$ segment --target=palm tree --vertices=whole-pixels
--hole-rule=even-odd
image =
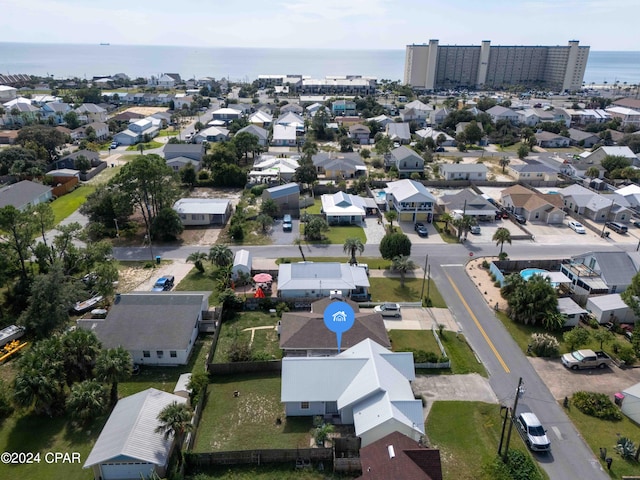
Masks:
[[[105,350],[101,352],[96,361],[95,371],[96,379],[105,383],[111,383],[110,404],[112,407],[116,404],[118,397],[118,383],[127,379],[131,376],[133,364],[132,357],[122,346],[116,348]]]
[[[208,259],[208,255],[204,252],[196,251],[198,252],[191,253],[186,259],[187,262],[193,262],[195,267],[200,273],[204,273],[205,269],[202,262]]]
[[[500,244],[500,256],[503,252],[503,246],[506,241],[510,246],[512,242],[511,237],[509,230],[503,227],[497,229],[492,238],[493,241],[496,241],[496,245]]]
[[[302,258],[306,263],[306,259],[302,248],[303,240],[302,238],[298,236],[294,239],[293,244],[298,246]]]
[[[502,173],[505,173],[505,168],[510,164],[510,160],[508,156],[504,156],[500,159],[499,164],[502,168]]]
[[[587,170],[586,169],[585,176],[592,179],[594,178],[598,178],[600,176],[600,172],[598,168],[594,166],[590,166]]]
[[[350,254],[350,258],[349,263],[351,265],[357,265],[356,252],[362,254],[365,248],[360,239],[358,238],[347,238],[343,246],[343,251]]]
[[[212,263],[219,267],[231,264],[233,261],[234,256],[233,253],[227,245],[222,244],[218,244],[211,247],[208,257],[211,262]]]
[[[191,422],[193,414],[189,406],[184,403],[178,403],[174,401],[162,409],[157,418],[161,424],[156,428],[155,432],[164,434],[165,439],[169,439],[170,437],[174,437],[176,446],[178,450],[180,461],[182,461],[182,446],[184,442],[184,438],[187,433],[193,431],[194,427]]]
[[[409,256],[403,255],[399,255],[393,258],[391,268],[392,270],[400,272],[401,280],[401,287],[403,288],[405,284],[405,276],[408,271],[412,271],[416,268],[416,264],[411,260]]]
[[[67,410],[74,419],[78,420],[81,424],[85,425],[95,418],[105,413],[108,403],[108,392],[104,385],[95,380],[86,380],[73,386],[66,402]]]
[[[61,347],[64,358],[67,385],[70,386],[76,382],[81,382],[90,378],[98,356],[101,351],[101,343],[92,331],[84,329],[78,329],[64,334],[61,339]]]
[[[448,212],[440,215],[439,218],[440,221],[445,223],[445,230],[448,234],[449,232],[448,225],[454,221],[453,216],[449,213]]]
[[[384,215],[386,220],[390,223],[389,230],[391,232],[393,232],[393,220],[397,220],[398,216],[397,212],[394,210],[387,210]]]
[[[458,229],[458,238],[459,240],[463,233],[466,239],[468,233],[473,225],[477,223],[475,219],[469,215],[465,215],[454,220],[454,224]]]
[[[272,226],[274,222],[272,217],[270,215],[264,214],[259,214],[256,218],[256,222],[261,226],[262,232],[262,233],[266,233],[267,229]]]

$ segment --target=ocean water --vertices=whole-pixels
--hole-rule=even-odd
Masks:
[[[133,77],[147,77],[168,72],[178,73],[184,78],[209,76],[216,78],[225,77],[235,81],[241,80],[250,81],[262,74],[299,74],[320,78],[330,75],[360,75],[376,77],[378,79],[403,80],[405,50],[342,50],[230,48],[157,46],[0,43],[0,74],[20,73],[61,78],[77,77],[88,78],[99,75],[111,75],[121,72]],[[584,79],[586,84],[613,84],[617,82],[630,85],[640,83],[640,52],[617,52],[591,51]]]

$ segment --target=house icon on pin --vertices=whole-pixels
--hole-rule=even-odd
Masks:
[[[347,320],[347,316],[345,312],[343,311],[338,311],[332,315],[333,321],[336,322],[346,322]]]

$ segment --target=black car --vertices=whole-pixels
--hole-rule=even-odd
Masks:
[[[424,237],[428,237],[428,231],[427,227],[423,223],[419,222],[415,224],[414,229],[418,234],[419,236]]]
[[[635,227],[639,227],[640,229],[640,221],[634,221],[633,224]]]
[[[523,215],[517,214],[515,214],[514,217],[517,222],[521,224],[526,224],[526,219]]]

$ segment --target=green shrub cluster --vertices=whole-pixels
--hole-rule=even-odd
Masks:
[[[552,357],[558,355],[560,346],[558,340],[554,336],[543,333],[535,333],[531,335],[530,340],[531,351],[537,356],[542,357]]]
[[[504,463],[501,457],[496,457],[489,462],[483,465],[481,478],[489,480],[542,480],[543,478],[540,472],[530,456],[518,450],[509,450],[507,457],[508,462]]]
[[[587,415],[606,420],[622,420],[622,414],[616,405],[611,401],[607,395],[601,393],[580,391],[574,394],[572,398],[572,404],[582,412]]]
[[[410,352],[413,353],[415,363],[440,363],[448,361],[447,357],[442,357],[435,353],[430,351],[429,352],[422,350],[415,350],[411,349]]]

